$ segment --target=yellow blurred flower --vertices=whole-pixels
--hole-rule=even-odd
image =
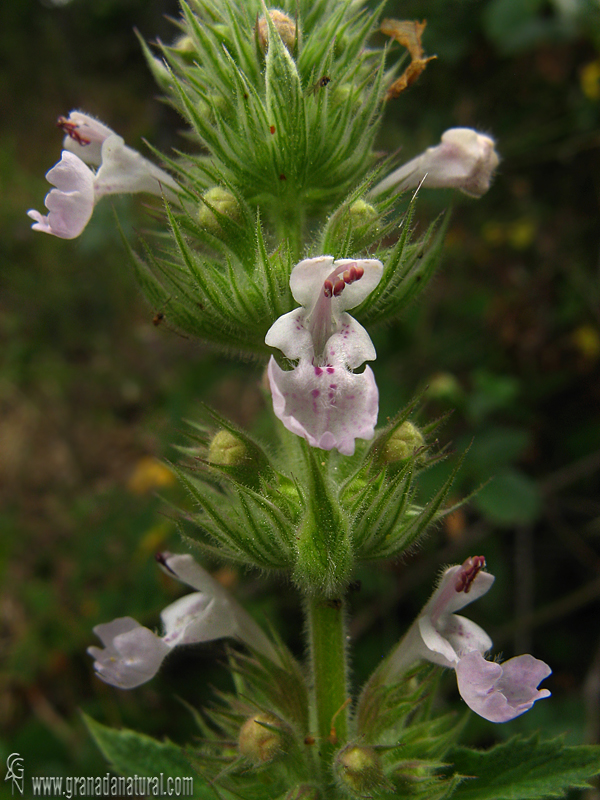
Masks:
[[[492,246],[498,246],[506,243],[516,250],[523,250],[530,246],[535,239],[537,231],[537,224],[531,217],[523,217],[509,223],[495,222],[488,222],[482,228],[482,237],[486,243]]]
[[[597,60],[590,62],[583,67],[580,72],[580,82],[581,88],[586,97],[592,100],[600,100],[600,59]]]
[[[593,325],[582,325],[573,331],[571,335],[571,339],[574,345],[584,358],[590,361],[596,361],[600,356],[600,335],[597,329]]]
[[[524,250],[532,244],[535,238],[536,232],[536,223],[530,218],[522,218],[510,224],[507,231],[507,237],[510,245],[517,250]]]
[[[173,525],[168,522],[161,522],[148,530],[143,536],[138,544],[137,555],[141,557],[141,560],[146,561],[149,556],[163,550],[167,541],[172,533]]]
[[[127,483],[127,490],[134,494],[141,495],[151,492],[156,489],[164,488],[173,485],[176,479],[172,471],[165,465],[152,456],[146,456],[139,459]]]

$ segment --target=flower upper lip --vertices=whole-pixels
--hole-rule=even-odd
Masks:
[[[308,358],[317,365],[317,360],[327,361],[326,346],[332,335],[338,334],[345,324],[351,329],[352,335],[361,338],[356,347],[345,347],[347,367],[354,369],[366,361],[375,359],[376,354],[366,330],[354,318],[343,312],[360,304],[380,281],[384,266],[377,259],[342,259],[335,261],[330,255],[301,261],[293,270],[290,279],[290,287],[294,298],[302,307],[285,314],[273,323],[265,338],[266,345],[280,349],[289,359]],[[343,291],[327,296],[327,283],[332,283],[332,276],[340,276],[358,267],[362,271],[360,279],[344,282]],[[350,335],[346,330],[346,345]]]

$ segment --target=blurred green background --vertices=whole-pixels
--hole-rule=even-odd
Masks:
[[[478,202],[440,192],[422,192],[418,213],[421,227],[454,201],[444,266],[422,299],[392,326],[372,332],[379,356],[374,366],[381,393],[382,422],[425,385],[430,386],[421,420],[455,409],[439,438],[459,452],[474,441],[454,493],[455,500],[485,483],[473,502],[449,517],[409,559],[360,571],[361,590],[351,596],[354,679],[359,684],[408,625],[428,595],[440,565],[483,553],[497,584],[467,615],[484,625],[505,657],[530,651],[555,669],[547,684],[554,696],[511,724],[495,727],[473,718],[467,731],[471,741],[484,745],[519,730],[542,729],[549,735],[565,731],[569,742],[600,742],[600,223],[600,6],[596,0],[409,0],[388,4],[386,16],[427,19],[426,51],[438,55],[414,87],[388,107],[379,147],[407,159],[435,143],[448,127],[467,126],[495,135],[503,161],[491,192]],[[165,151],[186,145],[177,115],[159,100],[132,30],[170,42],[176,32],[165,15],[177,16],[176,3],[165,0],[21,0],[0,4],[0,511],[1,603],[0,760],[16,750],[24,757],[27,775],[103,775],[107,769],[80,722],[80,709],[99,720],[185,741],[195,730],[185,702],[198,706],[210,702],[211,686],[227,686],[219,643],[175,652],[155,681],[130,693],[118,692],[95,679],[86,651],[95,624],[128,614],[153,628],[160,610],[182,592],[153,563],[155,550],[180,546],[172,514],[156,492],[174,502],[187,502],[154,459],[177,458],[173,445],[184,440],[185,419],[197,418],[201,399],[250,429],[261,430],[267,413],[259,386],[262,366],[231,361],[170,329],[167,308],[154,310],[140,297],[114,224],[114,210],[131,240],[150,223],[143,198],[103,200],[82,237],[70,243],[31,232],[25,211],[42,207],[48,187],[43,175],[59,158],[61,139],[55,120],[75,107],[93,113],[141,150],[143,137]],[[267,617],[301,655],[299,602],[292,588],[223,568],[219,573],[259,618]],[[422,490],[428,494],[452,466],[448,461],[425,475]],[[445,702],[459,704],[449,675]],[[160,326],[152,325],[158,311],[166,317]]]

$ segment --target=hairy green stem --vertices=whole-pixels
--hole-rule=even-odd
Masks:
[[[306,599],[306,609],[312,670],[314,699],[316,710],[319,752],[323,764],[329,764],[333,751],[347,740],[348,730],[346,635],[347,631],[344,599],[331,599],[317,596]]]

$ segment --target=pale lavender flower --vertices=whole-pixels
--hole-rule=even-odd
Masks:
[[[460,694],[470,708],[482,717],[492,722],[501,723],[511,720],[529,710],[536,701],[551,696],[547,689],[538,690],[539,683],[551,674],[552,670],[546,663],[527,654],[513,658],[501,664],[488,661],[477,651],[466,654],[460,659],[456,667],[456,675]]]
[[[279,665],[280,660],[273,646],[259,626],[225,589],[188,555],[175,555],[164,553],[156,558],[172,576],[198,590],[176,601],[160,612],[165,634],[159,636],[130,617],[123,617],[95,627],[94,631],[104,645],[104,649],[92,646],[87,651],[95,660],[94,666],[97,674],[105,682],[123,689],[130,689],[145,683],[156,675],[165,657],[178,645],[199,643],[232,636]]]
[[[281,369],[272,356],[267,368],[275,413],[287,429],[307,440],[311,446],[327,450],[335,448],[345,456],[354,453],[356,438],[369,439],[373,437],[378,411],[378,392],[372,370],[367,366],[361,374],[352,371],[377,356],[367,331],[345,310],[359,305],[380,281],[383,270],[382,262],[374,259],[342,259],[335,261],[330,255],[301,261],[292,271],[290,283],[292,294],[301,307],[280,317],[270,328],[265,338],[266,344],[282,351],[287,358],[299,362],[289,371]]]
[[[45,176],[54,187],[44,199],[49,213],[45,216],[35,210],[29,210],[27,215],[36,222],[31,228],[62,238],[71,239],[80,235],[91,218],[96,203],[106,195],[144,192],[176,199],[177,184],[169,175],[136,151],[126,146],[123,139],[97,120],[79,112],[72,112],[68,119],[60,118],[59,125],[67,132],[61,159]],[[100,167],[96,173],[87,164]]]
[[[492,646],[492,641],[486,632],[470,620],[454,613],[486,593],[494,583],[494,577],[483,570],[485,559],[479,555],[466,560],[463,565],[452,566],[444,572],[437,588],[407,633],[382,668],[381,676],[384,681],[395,680],[415,662],[422,659],[447,667],[455,669],[460,694],[469,707],[479,715],[493,722],[505,722],[529,710],[535,701],[550,696],[549,690],[537,690],[538,684],[552,672],[545,663],[527,655],[516,657],[502,664],[485,660],[484,655]]]
[[[493,138],[467,128],[455,128],[447,130],[442,136],[440,144],[429,148],[419,155],[396,170],[374,187],[370,194],[375,197],[391,187],[400,192],[420,186],[428,188],[455,188],[470,196],[478,198],[488,191],[492,177],[499,164],[499,159]]]

